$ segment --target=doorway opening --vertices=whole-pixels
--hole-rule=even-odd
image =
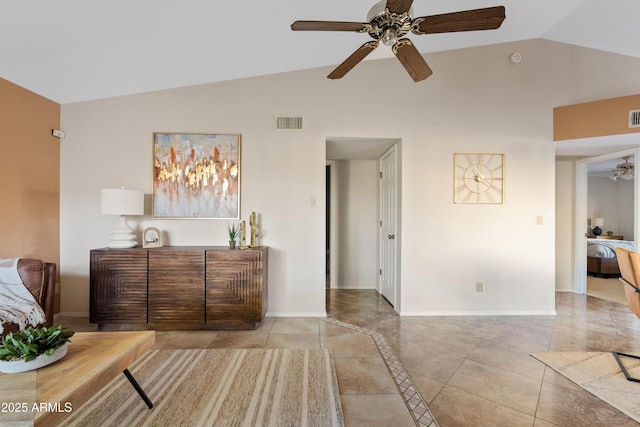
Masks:
[[[597,215],[605,215],[589,206],[589,199],[588,182],[589,168],[598,163],[612,161],[616,162],[624,156],[634,156],[639,159],[640,148],[627,150],[606,154],[576,161],[576,201],[574,238],[575,258],[574,269],[575,285],[575,293],[582,294],[587,294],[587,267],[588,255],[587,251],[588,227],[588,219]],[[632,230],[633,240],[637,242],[639,226],[638,208],[640,188],[639,177],[635,176],[633,180],[633,198],[632,205],[633,217],[629,226]],[[637,245],[634,250],[638,251]]]
[[[397,147],[397,166],[393,172],[399,174],[399,167],[401,163],[399,152],[400,140],[384,138],[343,138],[331,137],[326,139],[326,168],[325,172],[326,204],[326,240],[325,244],[326,258],[327,294],[333,289],[374,289],[380,294],[381,231],[380,159],[392,147]],[[393,259],[394,267],[394,277],[397,288],[393,295],[399,295],[399,255],[399,249]],[[399,219],[399,197],[394,200],[393,210]],[[395,243],[399,244],[400,234],[399,230],[394,233]],[[395,300],[394,309],[399,312],[399,297]],[[401,187],[398,178],[397,183],[398,194]]]

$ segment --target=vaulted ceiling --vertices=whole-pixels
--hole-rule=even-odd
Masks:
[[[32,0],[24,1],[0,0],[0,77],[62,104],[93,99],[318,67],[334,67],[370,38],[365,34],[339,32],[292,32],[289,25],[296,20],[324,20],[365,22],[367,12],[377,0],[237,0],[224,2],[207,0],[115,0],[96,2],[81,0]],[[501,5],[506,7],[506,19],[500,29],[489,31],[410,36],[421,53],[427,56],[430,52],[527,39],[540,38],[640,57],[640,26],[637,22],[640,11],[639,0],[414,0],[414,17]],[[376,59],[392,56],[391,49],[381,46],[366,59]],[[397,78],[410,78],[399,68]]]

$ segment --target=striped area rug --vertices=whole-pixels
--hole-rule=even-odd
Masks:
[[[75,426],[254,426],[344,426],[343,417],[333,359],[329,350],[264,349],[225,350],[221,349],[198,349],[194,350],[150,350],[129,368],[154,405],[152,409],[148,408],[124,375],[119,376],[65,420],[64,425]]]

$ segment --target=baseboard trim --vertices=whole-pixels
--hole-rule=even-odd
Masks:
[[[544,311],[467,311],[453,310],[451,311],[426,311],[414,312],[404,311],[399,314],[403,317],[410,316],[556,316],[557,314],[556,310]]]
[[[327,312],[314,313],[302,312],[304,313],[290,312],[267,312],[266,317],[316,317],[327,318]]]
[[[89,312],[59,312],[54,315],[54,318],[63,317],[89,317]]]

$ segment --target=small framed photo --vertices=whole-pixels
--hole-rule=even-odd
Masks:
[[[161,235],[158,229],[154,227],[149,227],[144,230],[143,235],[143,247],[146,248],[162,247],[162,242]]]

